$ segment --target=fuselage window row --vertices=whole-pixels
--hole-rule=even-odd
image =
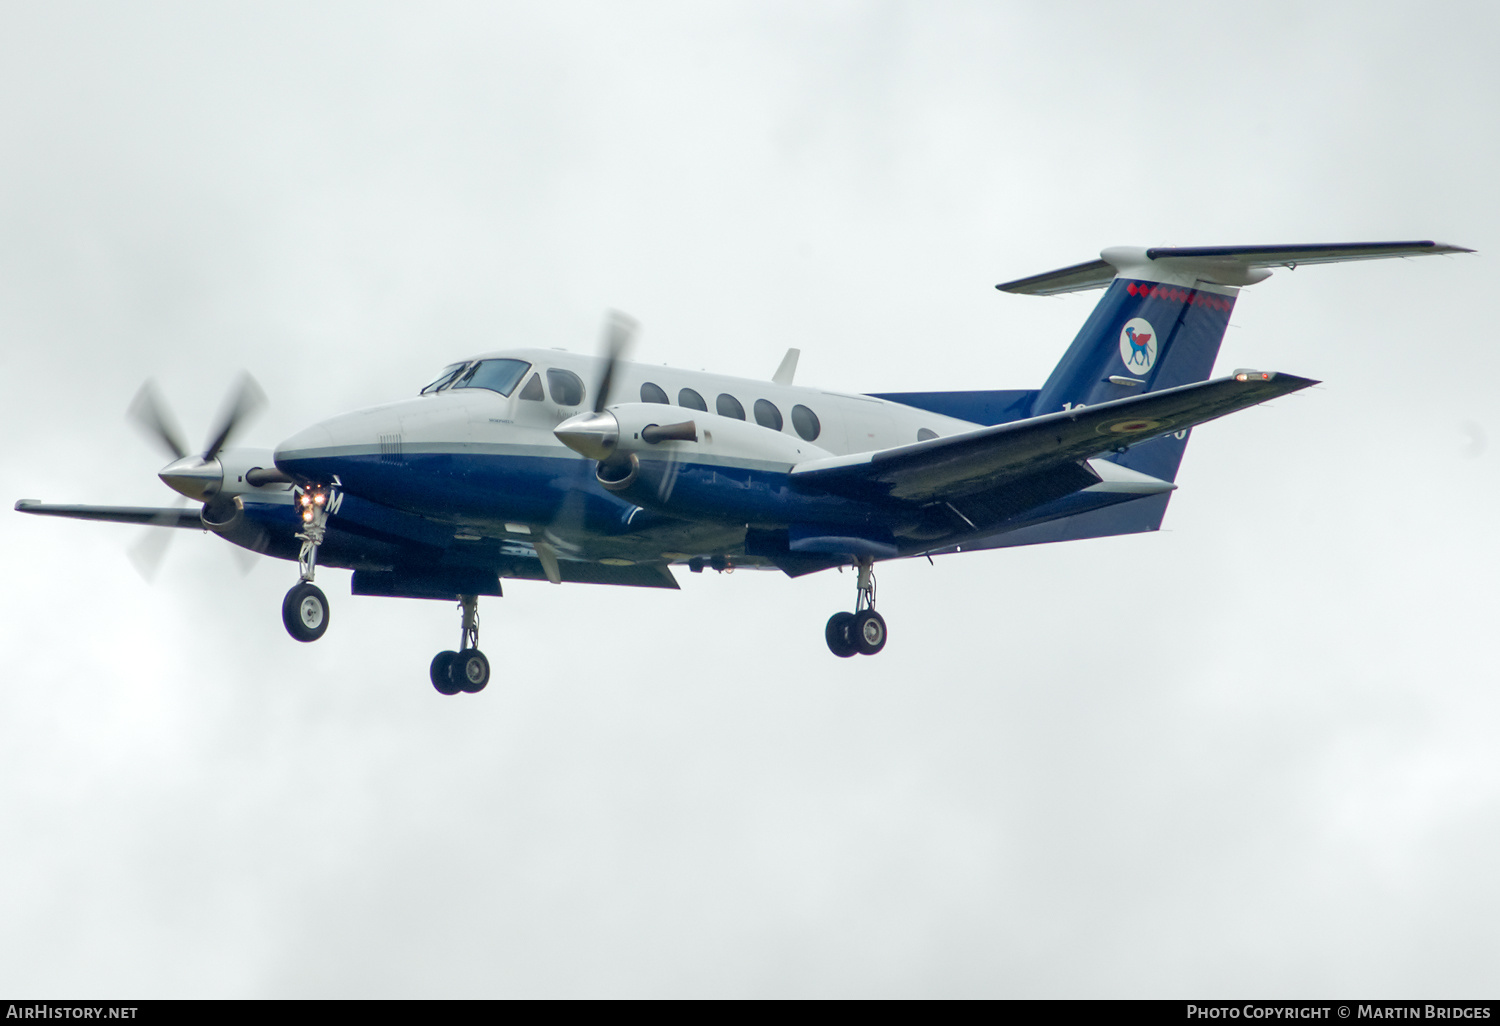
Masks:
[[[807,441],[814,441],[822,431],[818,417],[808,408],[799,404],[792,409],[792,425],[797,434]],[[769,400],[757,399],[753,405],[754,421],[759,425],[778,432],[784,429],[785,421],[779,408]],[[719,415],[741,420],[746,420],[744,406],[733,396],[723,392],[716,398],[715,409]],[[707,412],[709,407],[700,393],[690,387],[679,390],[677,404],[684,408]],[[671,404],[666,390],[652,382],[646,382],[640,386],[640,400],[646,403]]]

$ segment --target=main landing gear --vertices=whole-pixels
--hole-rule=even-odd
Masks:
[[[462,619],[462,629],[460,651],[441,651],[431,661],[430,676],[434,688],[441,694],[451,696],[460,692],[477,693],[485,688],[490,678],[490,664],[478,647],[478,630],[477,595],[460,596],[460,608]]]
[[[312,642],[322,637],[329,624],[329,604],[323,592],[312,583],[316,568],[317,548],[323,539],[328,518],[326,490],[320,487],[299,490],[296,501],[305,528],[295,536],[302,541],[298,559],[300,581],[285,596],[282,607],[283,623],[290,636],[300,642]]]
[[[825,629],[825,639],[830,650],[838,657],[847,658],[856,654],[873,655],[881,651],[887,641],[887,629],[884,619],[874,608],[876,591],[872,560],[867,557],[859,561],[856,605],[855,612],[837,612],[830,618]]]

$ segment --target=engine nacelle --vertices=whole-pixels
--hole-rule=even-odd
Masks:
[[[789,434],[738,419],[659,404],[633,403],[614,405],[599,413],[578,415],[561,423],[554,432],[559,439],[581,454],[601,462],[621,461],[634,452],[642,459],[659,458],[681,459],[689,457],[754,461],[759,463],[782,464],[787,468],[798,463],[831,455],[828,451]]]
[[[158,473],[159,478],[170,487],[187,497],[203,503],[225,501],[237,495],[286,491],[292,486],[292,479],[274,466],[270,451],[257,449],[222,449],[215,458],[205,460],[202,456],[189,455],[179,458]]]
[[[790,434],[735,418],[659,404],[634,403],[611,406],[601,413],[578,415],[555,428],[556,437],[581,454],[598,461],[595,474],[602,487],[637,505],[679,517],[742,523],[780,523],[807,518],[807,507],[846,502],[825,496],[806,496],[792,490],[788,472],[797,463],[831,456],[828,451]]]

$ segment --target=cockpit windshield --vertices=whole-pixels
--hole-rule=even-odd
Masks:
[[[445,367],[439,376],[433,381],[422,389],[419,394],[426,394],[435,392],[449,385],[462,369],[468,366],[468,362],[460,362]]]
[[[484,388],[498,393],[503,396],[509,396],[531,364],[524,361],[513,359],[490,359],[479,361],[469,370],[460,376],[450,387],[455,388]]]
[[[465,388],[480,388],[487,389],[508,397],[531,365],[524,361],[513,359],[490,359],[456,364],[448,366],[437,379],[423,389],[421,395],[448,389]]]

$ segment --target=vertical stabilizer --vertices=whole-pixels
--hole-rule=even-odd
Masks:
[[[1120,270],[1037,396],[1031,414],[1036,415],[1109,401],[1209,379],[1230,318],[1238,288],[1195,281],[1180,284],[1144,276],[1141,269]],[[1122,465],[1169,481],[1174,479],[1188,438],[1168,435],[1137,446],[1113,459]]]
[[[997,285],[1004,292],[1047,295],[1106,287],[1105,294],[1039,393],[1031,412],[1038,415],[1209,379],[1239,288],[1265,280],[1275,268],[1294,269],[1300,265],[1473,252],[1467,248],[1430,241],[1194,247],[1117,247],[1104,250],[1096,260]],[[1121,465],[1172,481],[1186,442],[1186,433],[1147,441],[1112,459]]]

